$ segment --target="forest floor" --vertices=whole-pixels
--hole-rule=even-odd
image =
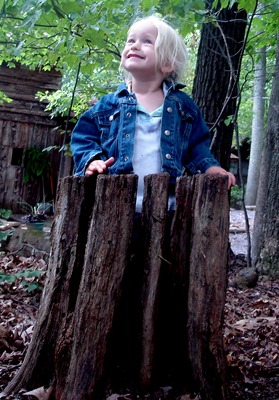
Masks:
[[[230,233],[231,253],[228,277],[227,295],[225,308],[224,341],[228,367],[228,376],[231,395],[231,400],[279,400],[279,281],[272,280],[265,276],[259,276],[258,282],[249,288],[238,284],[236,278],[241,270],[246,267],[246,260],[245,256],[247,245],[243,212],[231,212]],[[47,269],[47,263],[43,256],[39,257],[30,256],[26,257],[16,254],[0,254],[0,398],[7,400],[18,399],[47,399],[35,394],[26,397],[26,391],[16,396],[1,396],[1,392],[17,372],[22,362],[31,339]],[[188,400],[193,397],[186,393],[179,396],[173,394],[171,388],[167,387],[145,396],[141,399],[157,400],[161,399],[178,400]],[[129,393],[121,394],[111,393],[107,395],[107,400],[135,400]],[[249,211],[249,218],[251,229],[253,229],[253,212]],[[4,282],[3,274],[7,275]]]

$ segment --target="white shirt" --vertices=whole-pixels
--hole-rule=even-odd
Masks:
[[[160,148],[161,126],[163,105],[158,108],[151,113],[147,112],[144,107],[139,104],[137,106],[137,117],[134,148],[133,165],[134,173],[139,176],[136,206],[136,212],[141,212],[144,188],[144,175],[159,173],[162,165]]]

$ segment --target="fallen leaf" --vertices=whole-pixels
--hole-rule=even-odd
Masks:
[[[53,387],[50,387],[46,389],[44,387],[40,387],[28,392],[24,393],[23,396],[32,396],[39,400],[48,400],[51,394],[52,388]]]

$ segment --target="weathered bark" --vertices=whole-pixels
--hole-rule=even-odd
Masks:
[[[73,318],[73,343],[68,371],[64,361],[64,351],[62,351],[62,363],[58,363],[57,377],[62,375],[61,383],[59,377],[56,387],[56,399],[74,400],[98,398],[107,353],[109,337],[111,333],[116,310],[121,296],[124,274],[128,261],[128,251],[133,229],[133,221],[135,206],[135,194],[137,179],[135,175],[117,175],[113,176],[98,176],[97,191],[89,233],[81,281],[76,305]],[[64,370],[60,367],[64,366]]]
[[[229,7],[219,12],[216,23],[204,23],[202,27],[201,36],[198,53],[197,63],[193,88],[193,98],[200,108],[203,116],[209,128],[212,129],[212,152],[224,168],[229,169],[231,148],[234,127],[232,123],[225,122],[227,118],[232,118],[235,112],[238,92],[237,86],[246,26],[247,15],[245,10],[237,10],[236,2],[232,7]],[[212,9],[213,0],[207,0],[206,3],[208,10]]]
[[[193,198],[195,190],[196,178],[186,177],[182,177],[177,180],[176,189],[176,210],[170,225],[169,252],[166,256],[166,263],[163,270],[164,274],[164,289],[160,299],[161,319],[161,332],[165,332],[165,337],[161,347],[161,357],[158,363],[161,367],[160,372],[163,377],[174,386],[182,387],[182,390],[191,391],[196,389],[193,384],[193,379],[192,371],[189,360],[187,344],[188,328],[188,318],[187,311],[189,283],[189,270],[193,216]]]
[[[17,391],[23,387],[35,388],[43,385],[47,385],[52,381],[54,374],[54,350],[63,319],[63,315],[67,315],[74,310],[76,299],[79,289],[79,283],[82,271],[85,247],[87,240],[88,228],[91,216],[95,193],[95,179],[67,177],[60,181],[56,206],[56,211],[51,234],[51,252],[48,275],[31,343],[19,372],[6,388],[7,392]]]
[[[279,111],[279,34],[277,34],[277,50],[275,70],[272,85],[268,114],[267,126],[261,165],[261,169],[259,186],[256,206],[256,210],[252,243],[252,260],[253,264],[259,271],[270,274],[275,276],[279,276],[279,224],[278,220],[279,200],[278,191],[279,193],[279,176],[278,172],[279,166]]]
[[[141,346],[142,352],[140,376],[141,386],[145,388],[151,385],[154,381],[153,377],[154,373],[156,345],[159,332],[156,330],[158,323],[158,314],[159,284],[162,265],[164,261],[164,253],[166,233],[169,174],[163,175],[150,175],[145,178],[145,191],[144,195],[142,219],[144,245],[143,249],[144,253],[144,259],[143,263],[144,269],[144,274],[142,294],[142,310],[143,314],[142,321],[142,339]]]
[[[138,222],[135,216],[135,200],[137,177],[133,175],[99,176],[95,192],[95,178],[65,178],[61,183],[51,241],[52,251],[49,274],[34,335],[21,370],[8,387],[5,392],[18,391],[22,386],[32,388],[52,383],[52,400],[102,400],[106,386],[124,382],[123,375],[128,370],[127,384],[132,388],[146,391],[152,387],[170,384],[177,388],[193,389],[201,393],[203,400],[228,400],[227,384],[225,380],[225,358],[222,337],[222,327],[226,285],[226,271],[228,252],[229,207],[226,177],[199,176],[178,178],[176,186],[176,212],[168,213],[168,197],[169,175],[163,174],[146,176],[142,214]]]
[[[188,313],[188,347],[189,357],[195,380],[197,381],[203,399],[210,400],[228,399],[229,397],[226,375],[226,367],[223,343],[223,335],[222,328],[227,278],[229,221],[229,203],[227,194],[227,179],[220,180],[207,176],[202,176],[197,179],[194,202],[189,278]]]

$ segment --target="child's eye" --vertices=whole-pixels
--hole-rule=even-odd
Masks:
[[[130,38],[127,40],[127,43],[133,43],[136,41],[134,39]]]
[[[145,38],[144,43],[149,44],[153,44],[152,40],[150,39],[146,39]]]

